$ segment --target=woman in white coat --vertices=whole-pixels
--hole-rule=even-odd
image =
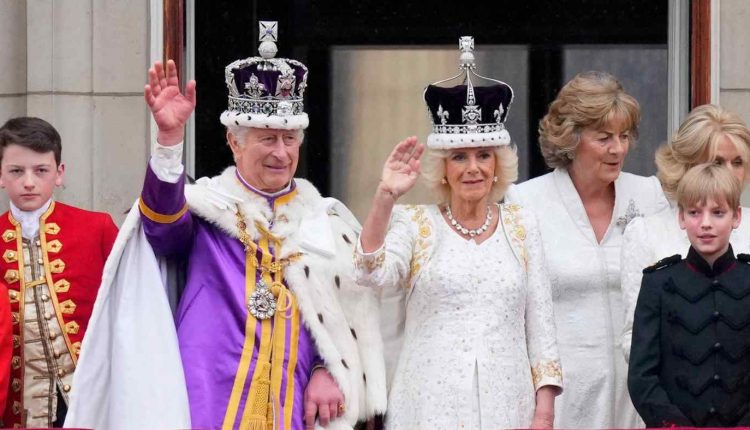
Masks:
[[[427,142],[427,151],[420,165],[423,146],[412,137],[398,144],[387,160],[357,247],[355,267],[357,283],[379,289],[384,295],[400,296],[404,315],[403,342],[389,394],[386,429],[449,429],[552,428],[555,396],[561,390],[561,372],[555,340],[551,300],[541,244],[534,219],[517,205],[498,204],[509,184],[517,178],[517,158],[503,124],[513,95],[509,86],[496,80],[492,86],[473,87],[470,78],[467,85],[446,88],[430,85],[424,95],[435,124]],[[413,187],[420,173],[438,196],[438,205],[394,206],[399,197]]]
[[[629,398],[626,385],[627,369],[619,343],[623,322],[623,311],[620,287],[620,249],[624,228],[633,218],[654,213],[668,205],[657,180],[621,172],[624,160],[637,135],[640,113],[638,102],[627,93],[613,76],[600,72],[587,72],[576,76],[563,87],[539,126],[541,150],[546,162],[555,171],[513,187],[508,194],[508,201],[517,202],[534,211],[537,216],[552,286],[557,336],[566,387],[565,393],[558,398],[555,426],[561,428],[630,428],[643,426]]]
[[[701,163],[712,162],[726,165],[744,186],[750,178],[750,130],[737,114],[719,106],[710,104],[697,107],[687,116],[670,142],[659,148],[656,154],[657,175],[664,191],[670,200],[670,207],[650,216],[635,220],[629,225],[623,238],[622,257],[622,290],[626,313],[622,342],[625,359],[629,359],[635,307],[640,289],[643,269],[661,259],[677,254],[685,256],[690,246],[686,232],[680,229],[677,218],[678,209],[674,199],[678,183],[690,168]],[[738,228],[732,231],[730,242],[735,253],[750,253],[750,222],[744,220]],[[747,214],[750,209],[742,209]]]

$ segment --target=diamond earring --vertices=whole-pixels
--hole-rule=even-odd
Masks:
[[[498,176],[494,176],[493,179],[493,183],[497,183],[499,179]]]
[[[447,185],[447,180],[444,176],[441,180],[441,184],[445,185],[446,183]]]

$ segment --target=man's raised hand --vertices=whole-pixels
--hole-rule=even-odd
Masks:
[[[149,83],[144,87],[144,96],[147,104],[158,127],[158,134],[157,139],[160,144],[166,146],[173,146],[184,140],[184,127],[195,107],[196,101],[196,83],[193,79],[187,83],[184,95],[180,91],[176,67],[173,60],[169,60],[165,68],[158,60],[148,72]]]

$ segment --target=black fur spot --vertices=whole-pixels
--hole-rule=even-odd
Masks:
[[[334,279],[335,281],[336,287],[340,289],[340,278],[337,274]]]
[[[309,278],[309,268],[306,264],[304,267],[304,270],[306,278]]]
[[[324,322],[323,315],[320,313],[318,313],[318,318],[321,324],[325,323]]]
[[[342,236],[344,240],[346,243],[351,245],[352,243],[348,236],[346,234],[342,234]]]
[[[237,120],[233,121],[235,122],[235,124],[239,126],[239,122]]]
[[[363,380],[366,385],[367,380],[366,375],[367,374],[363,373]]]
[[[248,121],[251,121],[252,119],[251,115],[248,115],[247,117]]]
[[[352,328],[350,328],[351,333],[355,340],[356,339],[357,339],[356,331]]]
[[[344,359],[342,359],[341,362],[343,366],[347,369],[349,369],[348,365]]]

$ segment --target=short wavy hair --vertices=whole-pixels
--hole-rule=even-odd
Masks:
[[[726,166],[709,163],[703,163],[690,168],[679,183],[676,192],[676,200],[680,209],[684,210],[695,205],[705,205],[710,198],[717,202],[724,200],[733,211],[740,206],[740,200],[743,186]]]
[[[567,167],[574,157],[580,138],[581,131],[585,128],[601,129],[614,120],[623,121],[626,130],[629,130],[633,140],[637,139],[640,116],[640,107],[637,101],[625,91],[623,87],[615,77],[605,72],[589,71],[577,75],[564,86],[550,106],[548,112],[539,123],[539,145],[546,164],[551,168]]]
[[[655,161],[657,168],[657,176],[666,195],[671,199],[675,198],[678,185],[689,169],[699,164],[715,159],[718,147],[724,137],[728,138],[736,147],[742,159],[745,170],[745,179],[750,181],[750,131],[744,121],[735,113],[718,105],[707,104],[695,108],[688,115],[670,141],[659,148],[656,152]]]
[[[452,150],[431,149],[427,148],[420,163],[422,179],[426,185],[434,194],[437,199],[437,203],[441,205],[449,203],[452,191],[449,184],[443,184],[442,180],[446,173],[445,161]],[[496,202],[502,200],[510,184],[516,181],[518,177],[518,158],[514,146],[506,145],[492,148],[495,156],[495,174],[499,180],[493,184],[490,191],[490,202]]]

